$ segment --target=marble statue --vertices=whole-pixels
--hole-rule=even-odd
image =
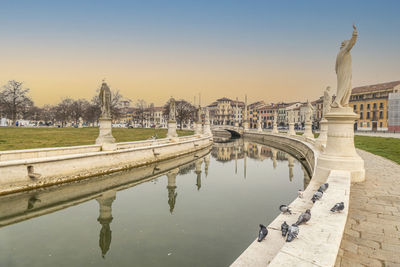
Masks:
[[[347,107],[349,102],[352,88],[351,82],[352,76],[352,60],[351,56],[350,51],[356,42],[358,33],[355,25],[353,25],[353,32],[351,40],[346,40],[341,43],[341,47],[336,59],[336,64],[335,69],[337,76],[337,92],[335,100],[331,106],[337,108]]]
[[[293,121],[294,116],[293,111],[294,110],[289,110],[288,113],[288,123],[292,123]]]
[[[306,121],[312,121],[312,116],[314,109],[314,108],[310,102],[308,101],[307,100],[307,105],[308,109],[307,107],[306,117]]]
[[[100,118],[111,118],[111,93],[110,89],[107,84],[103,81],[100,91],[99,98],[100,100],[101,114]]]
[[[330,86],[328,86],[324,92],[323,101],[323,117],[325,117],[325,115],[329,113],[331,106],[332,100],[332,96],[330,90]]]
[[[278,117],[277,112],[275,109],[274,114],[274,120],[273,121],[275,125],[277,122],[277,115]]]
[[[176,119],[176,106],[175,99],[173,98],[171,98],[170,101],[169,120],[171,121],[175,121]]]

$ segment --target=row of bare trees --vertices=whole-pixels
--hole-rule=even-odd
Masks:
[[[6,117],[11,119],[13,126],[18,119],[25,119],[29,120],[42,121],[46,123],[52,123],[57,122],[61,123],[61,126],[65,126],[67,122],[73,122],[77,124],[81,118],[88,123],[93,123],[97,121],[100,114],[101,113],[99,99],[97,94],[89,101],[85,99],[79,99],[65,98],[55,105],[45,105],[42,107],[35,106],[33,101],[29,95],[30,89],[23,86],[22,82],[12,80],[3,86],[0,92],[0,117]],[[120,104],[124,97],[116,90],[112,92],[112,99],[111,108],[113,119],[118,119],[122,114],[122,109]]]

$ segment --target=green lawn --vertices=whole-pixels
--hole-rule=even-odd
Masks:
[[[358,148],[386,158],[391,160],[399,164],[400,164],[400,139],[396,138],[375,137],[365,136],[355,136],[355,146]]]
[[[52,147],[74,146],[81,145],[94,144],[99,132],[98,128],[0,128],[0,151],[9,150]],[[113,135],[116,139],[117,142],[122,142],[142,140],[148,139],[156,133],[159,139],[166,137],[167,131],[166,129],[148,129],[136,128],[132,129],[122,128],[113,128]],[[177,130],[178,136],[192,135],[193,131],[182,130],[184,131]]]
[[[379,155],[400,164],[400,139],[394,138],[377,137],[363,136],[355,136],[355,147],[367,151],[374,154]],[[316,139],[320,134],[316,133],[314,135]],[[298,135],[302,135],[302,133],[297,133]]]

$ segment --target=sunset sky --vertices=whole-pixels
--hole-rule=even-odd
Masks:
[[[24,82],[25,86],[31,89],[31,96],[37,105],[57,103],[62,97],[92,98],[104,77],[112,89],[119,89],[122,94],[134,102],[139,98],[160,105],[165,103],[170,96],[191,100],[201,92],[202,104],[208,104],[221,96],[243,99],[246,92],[250,101],[263,100],[268,103],[278,101],[313,100],[321,96],[326,85],[330,85],[336,90],[335,60],[341,41],[351,38],[352,22],[358,26],[359,39],[352,51],[353,61],[353,85],[357,86],[396,80],[400,80],[400,1],[253,1],[249,0],[205,1],[151,1],[0,1],[0,86],[13,79]]]

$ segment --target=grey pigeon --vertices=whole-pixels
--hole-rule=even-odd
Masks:
[[[313,196],[311,200],[312,200],[313,204],[314,203],[318,200],[321,199],[322,195],[323,197],[323,192],[319,191],[316,191]]]
[[[338,211],[339,212],[343,210],[344,208],[344,202],[339,202],[341,203],[337,203],[332,207],[331,211],[334,212]]]
[[[281,212],[286,213],[292,214],[290,208],[286,205],[281,205],[279,208]]]
[[[294,224],[293,223],[290,227],[289,225],[287,240],[286,238],[286,242],[290,242],[297,237],[298,233],[299,233],[299,229],[298,225]]]
[[[326,183],[322,184],[319,188],[318,191],[323,192],[324,192],[328,189],[329,185],[328,183]]]
[[[260,242],[267,236],[268,232],[267,228],[264,225],[260,224],[259,226],[260,226],[259,234],[258,236],[258,240],[256,241]]]
[[[299,217],[296,223],[296,225],[299,225],[303,223],[307,223],[310,220],[311,216],[311,212],[308,208],[306,211],[307,212],[302,213]]]
[[[286,222],[285,220],[281,226],[282,236],[285,237],[288,231],[289,227],[289,226]]]

